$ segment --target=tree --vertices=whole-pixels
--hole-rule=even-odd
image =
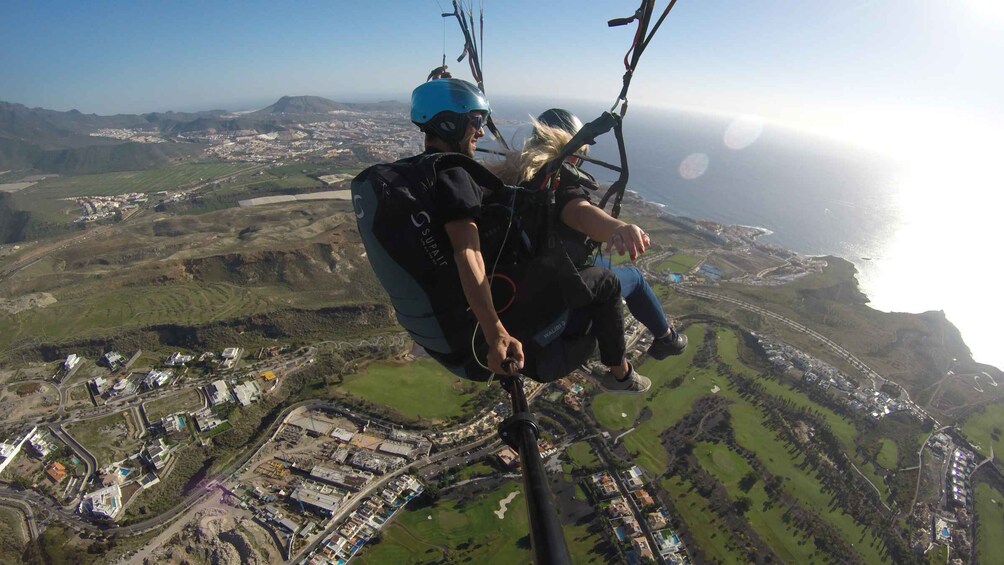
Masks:
[[[10,480],[12,484],[18,487],[22,490],[26,490],[32,487],[31,481],[27,478],[19,474],[14,474]]]
[[[751,502],[749,498],[744,496],[740,496],[734,503],[733,506],[733,510],[738,514],[743,515],[749,510],[751,506]]]
[[[740,480],[739,485],[740,489],[744,492],[748,493],[750,489],[754,486],[759,479],[758,475],[754,471],[750,471]]]

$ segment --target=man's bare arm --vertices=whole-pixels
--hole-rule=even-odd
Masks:
[[[495,311],[488,278],[481,249],[477,224],[471,219],[467,218],[446,223],[444,226],[454,250],[454,255],[466,300],[479,323],[489,347],[487,364],[490,370],[499,374],[506,374],[501,365],[502,360],[510,356],[516,359],[518,367],[522,369],[524,360],[521,342],[509,335]]]

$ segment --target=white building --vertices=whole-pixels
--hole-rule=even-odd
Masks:
[[[290,496],[290,499],[306,506],[309,506],[329,514],[333,514],[342,503],[343,497],[331,494],[323,494],[319,492],[303,488],[296,488]]]
[[[209,408],[204,408],[191,414],[196,419],[196,424],[199,430],[204,433],[222,424],[227,420],[222,420],[213,414]]]
[[[209,394],[210,400],[213,406],[233,401],[233,398],[226,382],[222,380],[216,380],[206,389]]]
[[[247,406],[260,399],[260,389],[255,381],[248,381],[234,386],[234,395],[241,406]]]
[[[88,512],[95,516],[115,520],[122,510],[122,495],[120,487],[116,484],[110,486],[85,495],[80,507],[81,512]]]
[[[153,389],[161,387],[169,383],[173,377],[173,371],[169,370],[160,371],[158,370],[152,370],[144,377],[143,386],[148,389]]]
[[[56,446],[47,432],[41,429],[36,428],[28,437],[28,443],[39,456],[44,458],[56,448]]]
[[[185,427],[183,418],[181,414],[172,414],[161,419],[161,424],[163,427],[165,432],[169,434],[182,431]]]
[[[69,354],[64,362],[63,366],[64,370],[68,373],[74,369],[81,363],[82,359],[75,354]]]
[[[180,352],[175,352],[169,357],[165,363],[166,365],[171,366],[184,365],[190,362],[195,358],[191,355],[185,355]]]
[[[149,444],[144,448],[143,455],[147,462],[157,470],[161,470],[168,464],[171,453],[163,438],[159,438],[158,442]]]
[[[636,465],[623,472],[623,478],[629,490],[634,490],[643,486],[645,481],[644,473],[639,466]]]
[[[354,436],[356,432],[345,430],[339,427],[335,427],[333,431],[329,434],[334,438],[340,441],[347,443],[351,441]]]
[[[37,431],[37,427],[33,427],[31,431],[23,437],[13,439],[9,442],[0,442],[0,475],[5,469],[14,459],[20,451],[26,441]]]
[[[91,380],[90,383],[92,387],[95,394],[100,396],[107,392],[111,388],[113,384],[111,380],[99,376]]]
[[[221,367],[227,369],[233,368],[237,361],[240,354],[240,348],[227,348],[221,353],[222,360]]]
[[[354,492],[359,490],[374,478],[371,473],[345,468],[333,468],[321,465],[315,465],[310,472],[310,477],[316,480],[334,485]]]
[[[110,351],[103,356],[102,359],[107,367],[114,370],[119,366],[125,363],[124,357],[119,353],[115,351]]]

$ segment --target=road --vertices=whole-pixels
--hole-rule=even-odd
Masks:
[[[30,541],[38,539],[40,532],[34,514],[30,505],[22,500],[14,498],[10,498],[5,496],[0,496],[0,505],[5,506],[16,507],[20,512],[24,514]]]
[[[96,473],[98,468],[98,464],[94,455],[78,442],[68,433],[63,429],[61,423],[57,423],[47,426],[53,436],[57,438],[71,448],[80,460],[84,461],[86,469],[84,477],[80,481],[80,486],[79,490],[82,491],[89,483]]]
[[[316,547],[330,536],[342,519],[364,499],[366,495],[393,478],[413,469],[417,469],[419,477],[426,479],[436,475],[446,469],[469,464],[469,462],[501,449],[502,442],[492,434],[477,439],[464,445],[459,446],[419,459],[384,477],[377,483],[373,484],[353,498],[351,503],[344,505],[329,521],[325,530],[306,547],[289,560],[288,563],[295,563],[311,553]],[[527,396],[528,403],[548,389],[546,384],[538,387]],[[475,449],[479,450],[473,454],[469,453]]]
[[[471,450],[486,442],[491,440],[493,436],[482,438],[472,443],[419,459],[384,477],[368,486],[354,496],[351,501],[342,506],[329,520],[327,526],[324,531],[303,549],[290,559],[286,563],[297,563],[313,551],[334,532],[341,520],[353,510],[371,493],[384,485],[394,478],[414,469],[420,469],[418,474],[422,476],[422,469],[426,468],[446,459],[450,461],[456,460],[456,454]],[[495,439],[494,449],[498,449],[500,442]]]
[[[20,491],[0,486],[0,499],[18,500],[51,513],[77,530],[116,536],[128,536],[141,534],[166,525],[216,490],[207,491],[203,485],[226,482],[256,455],[269,442],[290,413],[299,408],[323,408],[352,413],[329,401],[316,399],[303,401],[286,407],[257,442],[229,466],[215,475],[207,478],[186,497],[169,510],[156,517],[127,526],[94,524],[73,512],[73,508],[62,508],[56,502],[33,491]],[[81,484],[86,484],[97,468],[97,463],[92,454],[62,429],[59,424],[53,424],[49,426],[54,436],[68,444],[86,464],[88,470]],[[395,476],[407,470],[432,464],[477,447],[492,438],[480,438],[476,441],[418,460],[396,472]]]
[[[914,496],[909,508],[910,508],[905,518],[910,518],[915,507],[918,496],[922,477],[924,472],[922,460],[923,451],[930,440],[933,436],[952,426],[945,426],[931,432],[918,451],[918,474]],[[944,473],[942,473],[942,480],[944,480]],[[942,490],[944,493],[944,486],[942,486]]]
[[[759,314],[779,322],[795,330],[810,336],[818,340],[842,358],[872,381],[873,390],[879,390],[887,380],[880,375],[851,353],[835,342],[823,335],[797,322],[758,306],[727,296],[682,285],[675,285],[671,287],[678,292],[689,295],[710,300],[726,302]],[[908,402],[912,403],[906,390],[902,388],[902,393]]]
[[[642,531],[654,555],[659,555],[658,562],[664,562],[661,556],[658,552],[657,547],[653,533],[641,508],[639,508],[633,497],[629,493],[630,491],[624,483],[620,472],[616,470],[621,467],[613,465],[607,458],[607,452],[605,448],[598,449],[594,446],[593,451],[602,462],[604,467],[614,479],[618,494],[627,501],[634,517]]]

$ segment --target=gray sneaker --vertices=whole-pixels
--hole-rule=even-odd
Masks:
[[[625,378],[622,380],[617,379],[609,370],[602,378],[598,379],[600,385],[606,392],[615,393],[640,394],[645,392],[650,389],[651,385],[650,379],[638,373],[633,366],[629,364],[629,370]]]
[[[671,355],[681,355],[685,350],[688,343],[688,339],[686,335],[679,333],[671,327],[669,333],[665,336],[661,338],[655,338],[652,344],[647,351],[648,355],[657,360],[662,360]]]

